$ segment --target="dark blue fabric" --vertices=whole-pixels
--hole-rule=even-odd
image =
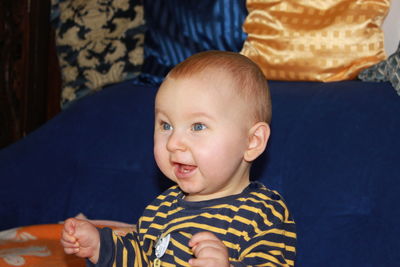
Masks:
[[[247,15],[246,0],[204,0],[200,1],[196,0],[149,0],[143,1],[144,9],[144,15],[147,27],[145,38],[144,50],[145,58],[141,76],[141,80],[155,84],[160,83],[162,79],[171,68],[191,55],[201,51],[210,50],[217,50],[240,51],[247,35],[242,31],[242,25]]]
[[[391,266],[400,259],[400,255],[394,251],[400,248],[398,240],[400,233],[400,203],[397,196],[400,192],[400,166],[399,162],[400,142],[398,135],[400,128],[400,99],[389,83],[365,83],[357,81],[347,81],[327,84],[300,82],[271,83],[273,107],[272,134],[266,157],[260,161],[265,168],[259,176],[267,177],[266,183],[280,191],[287,200],[296,220],[298,229],[298,266]]]
[[[153,128],[153,100],[156,89],[152,87],[134,87],[130,81],[104,89],[104,93],[91,95],[72,104],[70,108],[21,141],[0,151],[0,175],[2,183],[0,187],[0,229],[23,225],[41,223],[54,223],[82,212],[89,217],[111,219],[135,222],[144,207],[158,192],[160,180],[156,178],[158,171],[155,167],[152,150]]]
[[[364,266],[395,266],[400,260],[400,243],[397,239],[400,235],[400,212],[398,196],[400,192],[400,165],[397,160],[400,149],[400,99],[389,83],[371,83],[355,81],[332,83],[290,82],[270,82],[273,105],[272,135],[266,153],[253,164],[252,176],[283,195],[297,223],[298,237],[298,261],[296,266]],[[44,126],[17,143],[0,151],[0,230],[23,225],[42,223],[54,223],[81,212],[93,219],[112,219],[135,223],[145,205],[170,184],[156,168],[153,157],[153,104],[156,87],[133,86],[129,81],[111,87],[78,101]]]

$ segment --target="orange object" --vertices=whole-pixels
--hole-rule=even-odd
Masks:
[[[64,267],[81,267],[85,266],[85,260],[76,256],[65,254],[62,246],[60,242],[61,232],[63,228],[63,224],[44,224],[42,225],[37,225],[21,227],[3,231],[0,231],[0,267],[10,267],[14,266],[35,267],[51,266]],[[102,224],[98,227],[109,226],[119,235],[125,235],[127,232],[134,231],[134,226],[117,222],[109,221],[90,221],[97,225]]]
[[[0,267],[21,266],[33,267],[36,266],[57,266],[61,267],[76,266],[76,267],[85,266],[85,260],[72,255],[66,255],[60,243],[60,238],[63,225],[59,224],[52,224],[48,225],[39,225],[16,228],[0,232]]]
[[[384,18],[388,12],[390,5],[390,0],[355,1],[343,0],[307,1],[291,0],[276,0],[272,1],[254,0],[247,0],[247,6],[249,13],[243,27],[248,36],[241,53],[249,57],[259,65],[268,79],[275,80],[310,81],[322,81],[327,82],[354,79],[360,71],[386,58],[384,47],[384,36],[381,27]]]

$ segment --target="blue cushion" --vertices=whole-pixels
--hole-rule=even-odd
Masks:
[[[168,71],[175,65],[182,61],[189,56],[195,53],[206,50],[217,50],[240,51],[247,35],[242,30],[242,25],[247,14],[246,4],[246,0],[204,0],[200,1],[196,0],[152,0],[150,1],[144,1],[144,12],[147,28],[144,47],[145,58],[142,77],[146,82],[159,83]]]
[[[260,177],[265,184],[277,190],[284,196],[297,224],[298,234],[298,259],[295,266],[389,266],[400,260],[398,236],[400,236],[398,198],[400,187],[400,166],[399,162],[400,138],[397,138],[400,128],[400,105],[398,97],[389,82],[380,83],[353,81],[328,83],[290,82],[270,82],[273,111],[271,130],[271,137],[266,153],[254,165],[254,177]]]
[[[28,224],[55,223],[82,212],[90,218],[118,220],[135,223],[145,206],[162,190],[158,188],[167,180],[160,178],[153,157],[153,131],[155,87],[134,86],[131,82],[125,81],[73,102],[70,107],[24,139],[0,151],[0,177],[2,182],[0,188],[0,230]]]

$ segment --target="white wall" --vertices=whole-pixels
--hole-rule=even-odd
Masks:
[[[383,25],[383,29],[385,36],[385,50],[388,56],[392,54],[397,48],[400,42],[400,0],[391,0],[391,6],[388,14],[384,21]]]

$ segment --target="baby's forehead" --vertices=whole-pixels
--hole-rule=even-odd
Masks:
[[[177,79],[196,80],[196,81],[201,80],[205,87],[214,88],[218,90],[227,89],[232,90],[236,90],[239,83],[239,78],[237,77],[230,71],[221,67],[215,67],[211,66],[198,72],[182,76],[179,76],[174,79]]]
[[[178,78],[180,79],[170,78],[166,79],[157,95],[155,108],[156,114],[168,114],[171,110],[173,114],[192,114],[200,110],[206,114],[209,112],[213,112],[229,119],[230,115],[237,114],[237,118],[246,126],[253,121],[257,113],[257,108],[254,102],[239,94],[234,86],[228,84],[223,80],[219,80],[223,83],[220,83],[210,77],[204,80],[206,76],[202,76],[199,83],[200,76],[197,76],[196,87],[185,86],[194,81],[195,77]],[[206,83],[213,85],[211,86],[201,86]]]
[[[202,94],[200,95],[211,95],[215,98],[230,98],[233,96],[242,99],[236,84],[231,78],[225,77],[223,75],[209,74],[203,73],[184,77],[170,78],[164,81],[160,88],[163,94],[175,95],[180,94],[182,91],[193,90]]]
[[[192,91],[198,93],[202,95],[211,95],[216,98],[221,98],[219,97],[228,98],[238,95],[238,89],[234,80],[228,75],[225,74],[228,72],[216,72],[212,70],[204,71],[187,75],[175,76],[171,77],[167,76],[163,83],[161,85],[159,89],[158,95],[168,96],[180,95],[186,91]]]

